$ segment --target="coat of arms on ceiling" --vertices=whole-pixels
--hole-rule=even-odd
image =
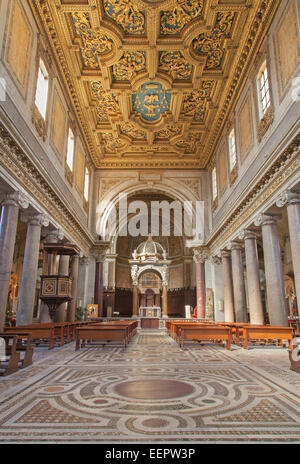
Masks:
[[[140,91],[132,95],[132,106],[133,110],[137,112],[141,115],[144,120],[148,121],[153,122],[158,120],[162,114],[170,110],[171,94],[167,92],[163,89],[162,84],[155,82],[151,82],[142,85]]]

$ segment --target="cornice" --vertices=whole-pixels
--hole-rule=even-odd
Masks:
[[[8,131],[0,124],[0,163],[11,176],[44,208],[51,217],[59,223],[82,248],[84,252],[88,252],[94,241],[90,233],[74,215],[71,210],[49,184],[47,180],[39,171],[20,148]]]
[[[287,147],[276,159],[263,174],[250,191],[231,211],[227,216],[207,240],[206,246],[210,248],[211,252],[215,252],[218,249],[232,237],[246,221],[250,218],[284,185],[284,183],[300,169],[300,134],[298,133]]]

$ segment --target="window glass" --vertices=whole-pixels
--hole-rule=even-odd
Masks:
[[[68,141],[67,154],[67,158],[66,160],[67,164],[71,171],[73,171],[74,155],[74,135],[71,129],[72,128],[69,128]]]
[[[233,128],[229,135],[229,157],[230,171],[232,171],[235,166],[237,161],[236,151],[235,132]]]
[[[35,100],[35,104],[44,120],[46,117],[47,103],[48,97],[49,79],[47,71],[43,61],[40,59],[38,74],[36,93]]]
[[[85,176],[84,191],[84,199],[85,197],[86,201],[88,201],[89,191],[89,172],[87,168],[86,168],[85,172]]]
[[[265,61],[258,75],[257,82],[259,98],[260,116],[262,119],[263,117],[270,106],[270,92],[269,85],[268,72],[266,64],[266,62]]]
[[[212,171],[212,188],[213,200],[215,200],[217,196],[217,182],[216,171],[216,167],[214,167],[214,169]]]

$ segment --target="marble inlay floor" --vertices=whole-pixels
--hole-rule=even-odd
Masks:
[[[173,340],[161,331],[141,331],[132,340],[127,348],[90,348],[75,352],[74,343],[49,351],[45,349],[36,350],[33,365],[7,377],[0,378],[0,442],[53,443],[162,443],[287,442],[300,443],[300,375],[289,370],[288,349],[279,347],[253,347],[249,351],[233,346],[231,352],[217,345],[191,346],[181,350]]]

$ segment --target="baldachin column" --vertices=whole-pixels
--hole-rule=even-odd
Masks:
[[[132,293],[133,291],[132,298],[132,317],[137,317],[138,315],[138,267],[137,265],[133,265],[131,268],[132,286]]]

